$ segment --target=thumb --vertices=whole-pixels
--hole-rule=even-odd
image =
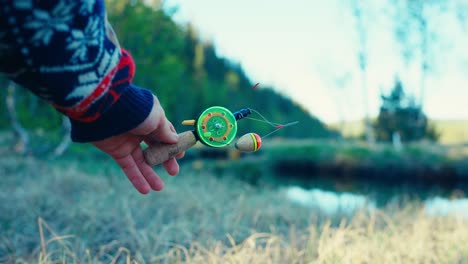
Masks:
[[[176,144],[178,141],[178,135],[176,132],[174,127],[171,122],[167,120],[168,119],[164,117],[160,123],[160,124],[157,129],[145,136],[145,140],[148,144],[161,143]]]
[[[165,115],[164,110],[161,106],[156,96],[154,96],[154,102],[153,107],[148,117],[136,128],[131,131],[132,134],[140,136],[144,139],[147,144],[151,144],[163,142],[164,143],[174,144],[178,142],[178,136],[173,126],[167,119]]]

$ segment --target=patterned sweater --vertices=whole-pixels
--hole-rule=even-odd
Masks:
[[[0,70],[10,79],[51,103],[56,109],[69,117],[72,125],[72,140],[76,142],[85,142],[96,141],[128,131],[144,121],[153,106],[153,94],[149,91],[135,86],[131,82],[135,72],[135,66],[130,54],[120,47],[111,26],[107,22],[104,2],[100,0],[43,0],[0,0]]]

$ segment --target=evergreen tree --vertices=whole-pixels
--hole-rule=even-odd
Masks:
[[[405,94],[403,85],[401,81],[397,80],[393,89],[388,95],[381,95],[382,103],[378,117],[374,125],[375,132],[378,140],[390,142],[394,134],[398,133],[403,141],[407,142],[425,139],[432,140],[437,140],[438,135],[433,127],[428,124],[428,119],[421,109],[420,105],[417,105],[412,97]]]

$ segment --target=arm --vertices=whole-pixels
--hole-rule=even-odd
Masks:
[[[159,141],[169,143],[177,143],[177,138],[170,135],[175,133],[156,97],[148,90],[140,88],[131,83],[135,72],[135,65],[129,53],[120,48],[114,33],[107,21],[103,0],[91,1],[76,1],[56,0],[54,1],[9,1],[0,7],[0,43],[4,49],[0,49],[0,71],[6,73],[8,77],[52,104],[56,109],[69,117],[72,125],[72,140],[76,142],[91,142],[97,147],[111,156],[118,163],[137,189],[143,193],[149,192],[149,188],[156,190],[162,189],[162,183],[153,170],[142,162],[141,141]],[[164,164],[170,174],[176,174],[178,170],[177,162],[171,160]]]

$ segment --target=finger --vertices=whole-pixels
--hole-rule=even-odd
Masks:
[[[146,140],[151,144],[158,142],[166,143],[170,144],[174,144],[178,142],[178,135],[175,130],[171,122],[169,121],[164,117],[157,129],[145,136],[145,140]]]
[[[164,186],[164,182],[162,180],[156,173],[145,161],[143,153],[141,148],[138,148],[133,151],[132,155],[136,163],[138,168],[143,176],[146,180],[147,182],[153,190],[158,191],[162,190]]]
[[[151,189],[149,184],[140,171],[133,157],[129,155],[128,155],[121,158],[115,158],[115,160],[119,165],[130,181],[133,185],[140,193],[145,194],[149,193]]]
[[[165,168],[169,175],[174,176],[178,174],[179,172],[179,165],[175,158],[173,158],[163,162],[164,169]]]
[[[184,151],[180,153],[175,156],[176,159],[182,159],[185,155],[185,151]]]

